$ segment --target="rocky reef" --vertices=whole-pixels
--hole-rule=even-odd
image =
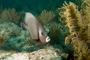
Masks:
[[[33,49],[32,48],[34,48],[35,49],[34,47],[35,47],[35,44],[34,44],[35,43],[30,40],[30,35],[29,35],[29,32],[27,30],[23,30],[21,27],[17,26],[16,24],[10,22],[5,22],[0,24],[0,47],[1,47],[1,49],[5,49],[5,50],[16,50],[16,51],[24,51],[27,50],[27,51],[33,51]],[[36,47],[37,50],[38,48]],[[31,48],[31,49],[30,48]],[[30,49],[30,50],[29,49]]]
[[[63,6],[59,8],[56,11],[55,9],[51,11],[46,9],[47,10],[42,10],[42,12],[38,14],[35,13],[36,18],[38,19],[47,33],[51,40],[47,45],[43,47],[39,46],[36,45],[38,44],[34,41],[32,41],[29,32],[27,30],[23,30],[21,24],[23,22],[23,18],[24,10],[19,12],[20,11],[16,11],[16,9],[6,9],[2,10],[0,7],[1,11],[0,9],[0,60],[66,60],[67,58],[71,59],[84,60],[90,60],[90,0],[80,0],[80,2],[77,0],[72,0],[77,2],[64,2]],[[59,2],[57,5],[60,4]],[[59,0],[57,1],[61,2]],[[72,56],[69,55],[71,54]],[[38,11],[36,12],[38,13]]]
[[[61,58],[59,50],[52,47],[47,48],[42,49],[32,52],[23,52],[19,53],[21,52],[9,51],[11,52],[8,51],[0,50],[0,60],[61,60]]]
[[[43,49],[41,49],[41,48],[36,46],[35,43],[36,42],[33,42],[30,38],[29,32],[27,30],[23,30],[22,28],[18,26],[14,23],[10,22],[2,22],[4,23],[0,23],[0,32],[1,30],[0,35],[0,60],[14,60],[12,59],[16,60],[20,59],[18,60],[56,60],[54,59],[59,60],[61,60],[60,51],[60,50],[55,48],[51,46],[47,46],[43,47]]]

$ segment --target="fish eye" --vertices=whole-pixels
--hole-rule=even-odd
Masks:
[[[43,31],[41,34],[43,35]]]

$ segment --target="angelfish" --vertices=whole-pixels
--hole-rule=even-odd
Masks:
[[[27,29],[30,33],[30,37],[31,35],[32,40],[36,40],[39,46],[40,45],[46,45],[50,40],[49,36],[47,36],[46,32],[45,32],[43,27],[42,26],[39,21],[32,13],[26,12],[25,14],[24,23],[22,23],[22,27],[23,25],[24,29]]]

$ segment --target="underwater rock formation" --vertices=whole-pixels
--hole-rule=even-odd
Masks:
[[[0,52],[0,60],[61,60],[60,52],[56,49],[52,47],[48,48],[42,49],[32,52],[25,52],[17,53],[19,52],[14,52],[10,51],[12,52],[8,51],[10,52],[6,52],[2,50],[1,51],[3,52]]]
[[[29,51],[34,51],[32,50],[37,49],[35,46],[34,42],[31,41],[30,38],[29,32],[26,30],[24,30],[16,25],[16,24],[9,22],[3,22],[5,23],[1,23],[0,26],[0,44],[1,48],[6,50],[10,50],[23,51],[24,49],[24,51],[28,50]],[[35,47],[34,48],[34,49],[31,48]]]
[[[20,29],[21,28],[17,28],[19,27],[13,23],[8,23],[10,22],[6,23],[7,22],[3,23],[0,23],[0,41],[2,41],[4,42],[7,37],[9,37],[16,35],[14,36],[19,35]],[[17,31],[17,29],[18,29],[18,30]],[[13,35],[13,34],[14,34],[15,35]],[[1,43],[2,42],[0,42],[0,43]]]

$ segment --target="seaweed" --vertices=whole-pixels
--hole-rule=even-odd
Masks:
[[[56,44],[54,43],[60,40],[58,40],[60,37],[61,31],[60,30],[60,26],[57,26],[60,24],[58,24],[54,22],[55,23],[52,23],[49,29],[51,31],[47,34],[49,35],[51,39],[50,43],[52,44]]]
[[[86,9],[82,10],[81,12],[78,10],[78,6],[77,6],[73,3],[72,2],[69,2],[69,4],[68,4],[65,2],[65,4],[63,4],[64,5],[64,7],[61,7],[66,10],[64,11],[64,17],[66,17],[65,22],[66,22],[66,26],[68,26],[69,27],[69,32],[70,34],[68,34],[68,36],[65,38],[65,44],[73,45],[74,48],[74,54],[76,54],[78,56],[78,60],[89,60],[89,57],[90,57],[90,48],[89,47],[90,45],[89,44],[90,44],[90,42],[89,42],[90,38],[89,38],[90,37],[89,35],[90,35],[89,31],[90,32],[90,29],[89,29],[90,27],[89,24],[90,24],[90,22],[89,22],[90,20],[89,20],[90,18],[88,17],[88,14],[87,13],[85,13],[86,12],[85,10],[86,10]],[[85,11],[85,12],[82,12],[82,11]],[[89,8],[89,7],[88,7]],[[88,10],[88,9],[87,9]],[[82,12],[82,13],[81,13]],[[88,18],[89,18],[89,19]],[[86,22],[85,22],[86,21]]]
[[[14,8],[10,9],[4,9],[2,13],[1,12],[1,17],[0,22],[9,22],[18,23],[20,18],[18,14]]]
[[[43,10],[41,14],[38,16],[37,15],[37,19],[43,24],[46,24],[53,20],[53,19],[55,16],[54,12],[53,11],[49,11]]]

